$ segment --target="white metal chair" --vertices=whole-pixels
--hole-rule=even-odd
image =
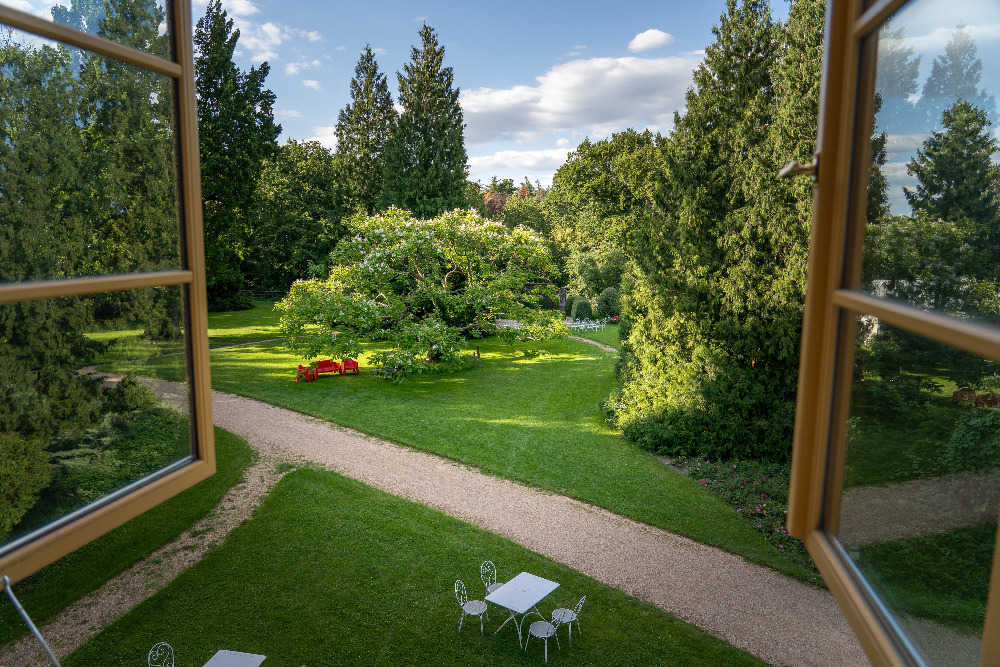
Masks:
[[[544,659],[547,664],[547,639],[554,636],[557,642],[557,647],[561,650],[557,634],[557,630],[563,620],[554,616],[551,622],[547,621],[536,612],[529,612],[537,615],[544,620],[532,622],[528,629],[528,635],[525,639],[524,650],[526,652],[529,640],[533,636],[544,640],[545,644]]]
[[[456,580],[455,585],[455,596],[462,610],[462,617],[460,621],[459,632],[466,616],[479,616],[481,625],[481,634],[484,635],[483,622],[482,618],[484,613],[488,619],[488,612],[486,603],[481,600],[469,600],[466,591],[464,584],[461,580]]]
[[[167,642],[161,642],[154,645],[150,650],[148,656],[148,667],[174,667],[174,656],[172,647]]]
[[[576,621],[579,634],[582,634],[578,618],[587,597],[583,596],[578,602],[574,609],[558,608],[553,612],[553,619],[558,618],[563,623],[567,624],[569,629],[569,645],[572,646],[572,622]]]
[[[486,589],[486,594],[489,594],[503,586],[503,583],[498,583],[496,567],[492,561],[484,561],[481,566],[481,578]]]

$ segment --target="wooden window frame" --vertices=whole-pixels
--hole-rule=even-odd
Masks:
[[[188,383],[191,455],[37,531],[0,549],[0,574],[17,581],[214,474],[215,458],[211,405],[204,250],[191,11],[190,0],[168,0],[167,14],[174,61],[167,60],[1,5],[0,24],[91,51],[174,79],[175,156],[178,170],[178,210],[181,238],[181,270],[0,285],[0,304],[178,284],[185,293],[184,317]]]
[[[828,0],[817,150],[819,168],[814,199],[808,281],[803,328],[788,520],[789,534],[802,539],[873,665],[922,665],[923,660],[905,637],[879,599],[864,580],[837,539],[857,317],[866,313],[894,325],[985,358],[1000,360],[1000,333],[997,329],[922,311],[899,303],[871,297],[858,292],[870,156],[878,27],[909,0]],[[1000,577],[991,577],[983,634],[980,665],[1000,664]],[[997,572],[1000,549],[994,549],[993,572]]]

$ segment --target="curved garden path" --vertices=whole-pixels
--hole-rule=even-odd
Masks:
[[[261,459],[246,474],[247,481],[232,488],[216,509],[174,542],[78,602],[41,629],[58,655],[64,656],[165,585],[248,517],[279,479],[279,463],[290,461],[322,466],[398,496],[418,502],[505,537],[683,619],[773,664],[802,666],[825,665],[840,667],[869,664],[831,595],[717,549],[568,498],[483,474],[464,465],[375,439],[301,414],[230,394],[213,392],[214,423],[245,438]],[[0,665],[45,665],[43,656],[29,637],[0,649]],[[184,403],[183,386],[163,381],[148,381],[166,400]]]

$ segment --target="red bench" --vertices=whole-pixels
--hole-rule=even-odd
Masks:
[[[305,378],[309,383],[317,377],[315,370],[311,367],[305,367],[301,365],[298,365],[296,378],[296,382],[299,382],[300,379]]]
[[[352,359],[344,359],[342,365],[342,372],[348,372],[352,371],[356,374],[359,374],[359,366],[357,361]]]
[[[344,371],[343,368],[339,362],[328,360],[321,360],[316,364],[315,372],[318,376],[319,373],[338,373],[342,375]]]

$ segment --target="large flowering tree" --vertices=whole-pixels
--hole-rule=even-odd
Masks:
[[[376,355],[374,360],[387,376],[402,377],[431,368],[453,368],[462,364],[460,353],[466,339],[497,332],[510,341],[513,337],[542,339],[560,335],[566,331],[557,313],[537,310],[538,298],[552,289],[544,284],[554,270],[545,241],[527,228],[508,229],[500,223],[481,219],[474,212],[455,210],[429,220],[417,220],[408,211],[393,208],[378,216],[357,215],[348,221],[350,231],[330,256],[331,266],[327,279],[298,281],[276,308],[282,312],[281,327],[295,349],[303,349],[310,358],[322,355],[349,357],[360,354],[362,337],[392,341],[394,348]],[[519,328],[497,329],[498,317],[519,322]]]

